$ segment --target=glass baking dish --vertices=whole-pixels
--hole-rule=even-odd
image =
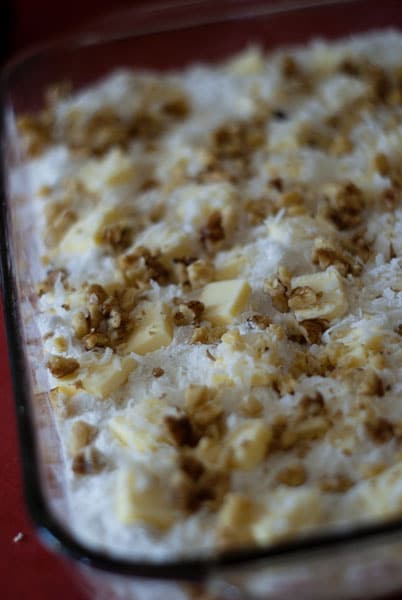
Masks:
[[[196,558],[158,563],[124,560],[87,548],[77,540],[71,530],[64,486],[63,459],[46,388],[44,374],[37,365],[42,352],[38,331],[35,326],[35,294],[33,282],[37,261],[30,215],[30,190],[27,180],[10,181],[12,170],[25,163],[14,122],[18,113],[40,109],[46,88],[62,79],[71,81],[75,90],[91,84],[117,67],[129,67],[155,69],[182,68],[196,61],[211,62],[220,60],[251,44],[259,44],[267,49],[299,43],[318,37],[334,38],[356,32],[402,26],[402,8],[399,0],[291,1],[206,0],[138,7],[100,20],[85,34],[42,47],[11,63],[5,70],[1,78],[2,142],[3,167],[0,184],[1,219],[0,230],[3,299],[19,429],[26,499],[31,516],[43,541],[52,548],[77,561],[82,573],[90,574],[98,598],[173,598],[212,598],[224,600],[287,598],[345,598],[370,597],[395,590],[402,586],[402,519],[386,523],[352,527],[342,531],[319,534],[257,550],[244,550],[220,554],[212,558]]]

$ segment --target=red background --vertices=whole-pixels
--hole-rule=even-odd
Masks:
[[[13,401],[6,349],[5,335],[0,301],[0,517],[0,587],[2,598],[9,600],[55,600],[84,600],[85,596],[82,582],[76,578],[67,564],[59,558],[47,552],[38,542],[26,512],[23,501],[19,457]],[[8,4],[12,17],[5,32],[5,18],[1,11],[5,0],[0,0],[0,39],[3,43],[3,52],[9,57],[18,51],[39,41],[56,37],[62,33],[84,28],[86,24],[98,16],[139,2],[127,0],[68,0],[68,2],[56,2],[52,0],[16,0]],[[14,538],[19,532],[23,532],[23,540],[14,543]],[[8,46],[4,49],[5,34],[7,34]],[[0,56],[0,63],[4,56]],[[398,595],[394,600],[402,596]]]
[[[81,600],[86,598],[82,581],[77,578],[66,563],[43,548],[37,539],[26,512],[23,500],[18,443],[11,385],[6,349],[6,344],[1,303],[0,298],[0,503],[0,595],[6,600]],[[126,0],[70,0],[66,2],[56,2],[52,0],[16,0],[8,3],[7,7],[11,13],[11,19],[7,23],[7,30],[3,31],[5,24],[4,10],[6,0],[0,0],[0,37],[7,35],[8,45],[5,51],[7,58],[37,42],[55,37],[61,33],[73,31],[79,28],[85,28],[85,24],[98,16],[124,6],[137,4]],[[23,539],[19,542],[13,542],[14,538],[19,532],[23,533]]]

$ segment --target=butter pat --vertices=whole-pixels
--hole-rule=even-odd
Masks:
[[[162,347],[166,347],[171,343],[173,335],[173,327],[169,317],[164,311],[162,305],[149,302],[145,302],[140,305],[135,316],[136,320],[136,324],[133,332],[129,338],[125,347],[125,352],[133,352],[142,355],[155,351]]]
[[[205,305],[204,318],[209,321],[214,325],[227,325],[231,323],[237,315],[245,309],[251,293],[251,288],[247,281],[243,280],[227,280],[223,281],[212,282],[206,285],[201,293],[200,300]]]
[[[86,391],[95,396],[105,398],[109,396],[127,381],[129,375],[136,366],[136,361],[130,357],[122,357],[114,356],[110,362],[92,367],[87,377],[83,379],[83,386]]]
[[[154,252],[160,250],[162,255],[162,259],[168,259],[177,258],[185,256],[192,256],[194,252],[193,245],[190,238],[185,231],[174,226],[163,223],[155,223],[146,229],[137,237],[136,246],[144,246]]]
[[[115,416],[109,423],[109,428],[116,439],[124,446],[130,449],[133,449],[141,453],[148,451],[146,450],[153,451],[157,449],[156,443],[152,441],[152,434],[139,430],[136,426],[133,420],[123,416]]]
[[[116,485],[116,513],[119,520],[126,525],[138,523],[142,525],[154,527],[161,529],[169,528],[177,517],[177,513],[169,506],[163,490],[160,485],[153,484],[153,482],[142,482],[146,485],[139,485],[133,469],[121,469],[118,475]]]
[[[116,208],[105,207],[99,208],[96,212],[92,212],[78,221],[69,229],[59,245],[59,249],[63,254],[70,255],[80,255],[90,251],[97,246],[103,243],[103,231],[106,226],[116,224],[120,221],[126,219],[127,221],[127,216],[123,208]]]

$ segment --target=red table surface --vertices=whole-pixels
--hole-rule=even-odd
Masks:
[[[34,529],[28,517],[23,498],[20,462],[13,397],[7,354],[1,299],[0,295],[0,490],[0,594],[3,599],[9,600],[85,600],[88,596],[84,593],[83,584],[66,561],[46,550],[37,539]],[[119,7],[144,3],[133,0],[72,0],[64,5],[51,0],[11,0],[15,14],[15,27],[10,33],[12,52],[36,42],[82,26],[84,22],[93,19],[95,15],[103,13]],[[402,600],[402,593],[387,598],[387,600]],[[21,532],[24,537],[19,541],[14,541],[15,536]]]
[[[3,318],[1,314],[0,321],[0,466],[0,479],[1,485],[0,506],[0,593],[4,600],[55,600],[84,600],[85,596],[80,590],[81,582],[75,581],[73,575],[64,561],[45,550],[39,542],[27,515],[23,500],[20,463],[12,389],[8,363]],[[21,531],[24,539],[15,543],[14,538]]]

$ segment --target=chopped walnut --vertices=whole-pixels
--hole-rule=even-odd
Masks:
[[[305,201],[303,196],[301,192],[297,190],[290,190],[282,194],[275,203],[278,208],[285,208],[289,216],[294,216],[306,213],[305,205]]]
[[[223,125],[214,131],[213,138],[213,150],[219,159],[230,159],[243,157],[245,153],[253,150],[261,146],[264,141],[264,137],[260,122],[257,118],[250,121],[233,121]]]
[[[299,325],[303,333],[303,335],[306,341],[311,344],[322,344],[322,335],[329,326],[328,320],[316,318],[318,319],[309,319],[301,321]]]
[[[363,194],[359,187],[350,182],[340,184],[332,184],[327,186],[325,192],[326,197],[329,202],[328,212],[328,216],[340,230],[346,230],[354,228],[362,223],[362,215],[365,205]]]
[[[263,411],[263,406],[260,401],[256,398],[251,395],[244,398],[243,399],[240,405],[240,410],[241,414],[247,417],[257,417],[261,415]]]
[[[344,475],[335,475],[331,476],[323,477],[320,482],[320,487],[321,491],[328,493],[343,493],[348,491],[355,483],[348,477]]]
[[[91,350],[97,347],[101,348],[106,347],[110,345],[110,340],[107,334],[101,333],[90,333],[84,337],[84,346],[86,350]]]
[[[86,446],[74,456],[72,463],[72,469],[74,473],[81,476],[84,475],[93,475],[98,473],[104,469],[107,463],[104,455],[96,448],[92,446]]]
[[[222,471],[211,469],[205,469],[204,466],[202,472],[198,471],[196,478],[192,476],[194,474],[192,470],[188,473],[183,469],[174,476],[172,489],[174,502],[183,510],[190,513],[200,509],[201,506],[206,504],[215,510],[221,504],[229,486],[229,476]]]
[[[298,63],[294,57],[290,55],[285,55],[282,60],[281,65],[281,71],[282,75],[286,78],[292,78],[300,76],[300,67]]]
[[[284,183],[282,178],[280,177],[275,177],[271,179],[270,180],[268,183],[269,186],[275,189],[279,192],[282,192],[284,187]]]
[[[128,283],[141,289],[147,289],[150,285],[150,281],[153,280],[162,285],[169,283],[169,271],[161,262],[159,253],[152,254],[146,247],[138,246],[133,251],[118,257],[118,264],[125,278]]]
[[[376,444],[383,444],[388,442],[393,438],[395,433],[393,424],[388,420],[381,417],[377,417],[365,423],[365,427],[368,435]]]
[[[81,339],[88,334],[90,329],[89,313],[87,317],[83,312],[78,312],[73,316],[72,321],[72,325],[75,333],[78,339]]]
[[[260,329],[265,329],[269,327],[272,323],[271,319],[265,315],[257,314],[253,315],[247,319],[247,322],[259,328]]]
[[[302,464],[295,464],[284,468],[279,471],[276,478],[278,482],[291,487],[296,487],[304,484],[307,476],[305,468]]]
[[[401,196],[400,190],[395,186],[387,189],[382,192],[382,200],[385,210],[390,211],[390,212],[394,211],[398,204],[399,200]]]
[[[77,312],[72,319],[72,325],[77,338],[82,340],[84,346],[88,351],[98,347],[110,347],[114,348],[125,341],[131,332],[133,324],[129,314],[134,307],[138,292],[130,288],[116,289],[112,294],[108,294],[104,288],[97,284],[92,284],[87,288],[86,298],[88,303],[84,310]]]
[[[322,150],[328,152],[333,143],[333,133],[323,124],[319,122],[309,122],[307,121],[300,124],[297,138],[299,143],[303,146],[308,146],[311,148],[317,148]]]
[[[194,481],[198,481],[205,472],[205,467],[202,462],[195,457],[190,454],[180,453],[178,459],[178,464],[180,469]]]
[[[69,447],[70,453],[74,456],[78,454],[81,450],[92,442],[97,433],[97,428],[82,420],[78,420],[73,423],[70,433]]]
[[[251,199],[246,202],[244,206],[244,209],[247,215],[250,225],[258,225],[264,222],[268,215],[275,212],[273,203],[272,203],[266,198],[260,198],[258,199]]]
[[[318,293],[308,286],[303,286],[301,287],[297,287],[291,292],[288,303],[289,308],[294,311],[297,310],[302,310],[306,308],[317,306],[323,293],[318,292]]]
[[[199,438],[194,430],[190,420],[187,416],[183,415],[178,417],[170,416],[165,417],[165,426],[170,439],[179,448],[184,446],[195,447],[199,440]]]
[[[356,276],[360,274],[362,269],[362,263],[358,260],[350,253],[343,249],[340,245],[333,241],[321,238],[315,238],[312,256],[313,265],[314,264],[318,265],[321,270],[325,270],[331,265],[335,266],[341,275],[345,276],[350,273]]]
[[[343,134],[337,134],[333,139],[330,144],[328,150],[330,154],[337,157],[341,157],[352,152],[354,147],[352,141],[347,135]]]
[[[61,135],[67,142],[71,149],[77,151],[82,151],[89,154],[100,155],[113,146],[125,146],[129,138],[129,129],[114,110],[109,107],[103,107],[93,113],[85,122],[78,110],[73,110],[66,116],[62,125]]]
[[[47,366],[54,377],[58,378],[62,378],[66,376],[70,375],[74,373],[80,368],[80,364],[76,359],[52,355],[47,362]]]
[[[177,306],[173,312],[173,320],[176,325],[180,326],[194,324],[199,324],[203,314],[204,310],[204,305],[201,301],[192,300],[190,301],[181,303]]]
[[[120,224],[114,224],[105,226],[102,232],[102,240],[107,244],[111,246],[114,250],[118,251],[122,251],[126,249],[130,246],[132,242],[133,232],[131,228],[127,226]]]
[[[60,277],[60,281],[64,283],[66,281],[68,274],[65,269],[52,269],[47,272],[45,279],[40,282],[36,287],[36,291],[39,296],[41,296],[46,293],[53,290],[56,282]]]
[[[206,224],[200,230],[200,239],[201,243],[206,250],[211,252],[215,250],[218,246],[219,242],[225,239],[225,232],[222,221],[222,214],[218,211],[214,211],[209,217]]]
[[[381,176],[385,177],[389,175],[390,173],[390,166],[389,161],[387,157],[384,153],[377,153],[374,157],[374,166],[375,168]]]
[[[200,327],[195,327],[190,343],[195,344],[215,344],[220,342],[222,336],[226,332],[226,328],[222,326],[213,327],[205,326]]]
[[[301,399],[299,405],[300,412],[302,417],[321,416],[326,413],[325,400],[320,392],[316,392],[315,396],[304,395]]]
[[[383,381],[380,377],[375,371],[370,370],[364,373],[364,377],[357,391],[361,394],[372,396],[377,396],[382,397],[385,393],[385,389]]]
[[[29,114],[21,116],[17,119],[17,127],[20,134],[24,140],[27,154],[31,157],[35,157],[41,154],[48,145],[52,142],[53,136],[53,117],[50,111],[43,111],[36,115],[29,115]]]

